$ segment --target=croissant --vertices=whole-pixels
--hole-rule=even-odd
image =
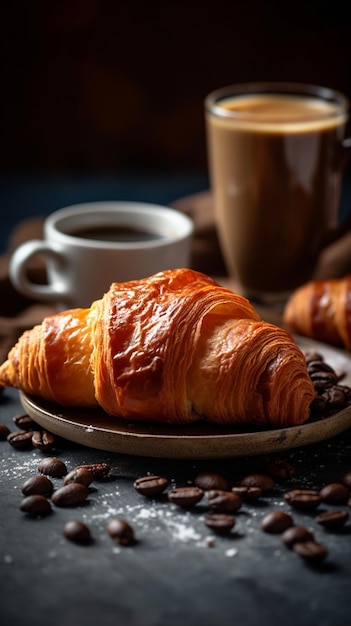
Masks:
[[[351,349],[351,275],[338,279],[329,279],[312,281],[296,289],[291,295],[285,307],[283,314],[283,322],[286,327],[299,334],[337,346],[343,347],[347,349]]]
[[[316,393],[308,373],[305,358],[289,332],[262,321],[248,300],[221,286],[208,276],[188,268],[161,272],[146,279],[112,284],[108,292],[86,309],[72,309],[48,316],[31,330],[25,331],[0,367],[0,385],[16,387],[27,393],[65,406],[100,407],[109,415],[129,419],[181,423],[203,420],[222,424],[247,423],[262,425],[294,425],[308,420],[310,404]]]

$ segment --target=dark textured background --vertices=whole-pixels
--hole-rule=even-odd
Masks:
[[[14,0],[1,9],[2,69],[2,98],[0,171],[5,172],[100,172],[186,170],[206,170],[203,101],[209,91],[230,83],[269,79],[310,82],[336,88],[351,96],[351,67],[348,4],[337,0],[314,0],[290,2],[253,0],[219,0],[211,3],[158,0],[122,2],[118,0]]]

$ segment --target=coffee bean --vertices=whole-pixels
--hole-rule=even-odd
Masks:
[[[282,540],[285,545],[290,548],[297,542],[310,541],[314,541],[314,536],[312,531],[303,527],[299,526],[291,526],[284,531],[282,535]]]
[[[44,430],[42,431],[34,431],[32,435],[32,443],[33,447],[42,451],[47,451],[53,448],[55,443],[55,436],[50,433]]]
[[[254,473],[255,474],[250,474],[246,476],[241,480],[240,484],[244,486],[251,487],[257,487],[261,489],[263,493],[268,493],[272,491],[275,486],[274,480],[269,476],[264,474]]]
[[[204,520],[205,525],[216,533],[220,535],[225,535],[229,534],[232,529],[235,525],[236,521],[235,517],[229,514],[219,514],[209,514],[205,515]]]
[[[351,490],[351,471],[343,475],[342,479],[342,483]]]
[[[304,541],[302,542],[297,542],[293,544],[292,548],[294,552],[308,561],[315,562],[319,562],[325,559],[328,553],[326,547],[323,545],[314,541]]]
[[[239,495],[232,491],[216,490],[210,490],[206,491],[206,495],[209,507],[214,510],[218,512],[223,513],[232,512],[238,510],[242,505],[242,501]]]
[[[317,395],[312,401],[310,405],[310,408],[311,414],[318,415],[326,412],[328,407],[328,398],[323,396],[324,395]]]
[[[297,489],[286,492],[283,496],[286,502],[294,508],[299,510],[310,511],[318,507],[322,501],[322,499],[319,492],[315,490],[301,489]]]
[[[338,376],[333,368],[323,360],[311,360],[307,362],[307,369],[311,379],[317,391],[318,390],[323,390],[334,385],[338,382]]]
[[[324,358],[317,354],[315,359],[312,354],[312,358],[306,359],[308,373],[315,388],[317,395],[310,405],[311,413],[318,414],[338,410],[348,405],[351,401],[351,389],[347,386],[338,384],[340,377],[330,365],[324,362]]]
[[[263,492],[260,487],[250,487],[242,485],[239,485],[232,487],[232,491],[240,497],[242,501],[248,502],[258,500],[262,496]]]
[[[102,479],[107,477],[111,469],[110,465],[109,464],[105,462],[100,462],[102,463],[84,464],[80,465],[75,468],[77,469],[82,467],[87,469],[93,473],[94,479]]]
[[[36,475],[27,479],[23,484],[21,489],[22,493],[26,496],[35,494],[50,497],[53,492],[54,488],[53,484],[50,479],[43,475]]]
[[[214,489],[228,491],[230,490],[230,485],[228,480],[223,476],[217,472],[211,471],[205,472],[200,472],[195,478],[194,484],[204,491],[208,491]]]
[[[327,511],[319,514],[316,518],[316,522],[325,527],[326,528],[336,528],[340,527],[344,525],[348,519],[349,515],[348,511],[344,510],[340,510],[336,511]]]
[[[350,496],[350,489],[341,483],[331,483],[324,486],[320,491],[320,495],[323,501],[324,502],[332,504],[341,504],[346,502]]]
[[[86,486],[80,483],[76,482],[72,482],[57,489],[51,496],[51,500],[56,506],[61,507],[72,507],[77,506],[83,503],[86,499],[89,494],[89,490]]]
[[[348,389],[340,385],[335,385],[322,393],[321,397],[326,401],[328,409],[340,409],[348,404]]]
[[[263,460],[264,469],[267,474],[272,477],[281,480],[285,480],[290,478],[294,476],[295,472],[294,468],[291,464],[284,460],[279,458],[269,457]]]
[[[310,374],[311,380],[314,386],[317,391],[322,391],[331,386],[335,384],[337,380],[336,374],[332,372],[322,371],[317,371]]]
[[[12,446],[17,449],[26,449],[32,446],[32,432],[24,430],[20,430],[18,431],[12,432],[7,436],[7,440],[10,444]]]
[[[130,524],[126,520],[115,518],[109,522],[106,529],[108,533],[117,544],[124,546],[129,546],[134,544],[135,540],[134,531]]]
[[[183,508],[190,508],[196,505],[203,497],[204,493],[199,487],[195,486],[185,487],[175,488],[168,492],[168,500],[173,503]]]
[[[87,487],[91,484],[94,479],[94,475],[90,470],[83,466],[75,468],[71,471],[64,477],[63,484],[67,485],[74,482],[81,483]]]
[[[70,540],[76,543],[80,543],[85,544],[90,543],[91,539],[91,535],[89,527],[81,521],[73,520],[69,520],[64,526],[63,532],[66,537]]]
[[[168,485],[168,480],[164,477],[152,475],[153,476],[147,476],[141,477],[135,480],[133,485],[136,491],[142,495],[151,498],[157,497],[159,495],[164,492],[164,491]]]
[[[307,365],[308,369],[313,363],[314,362],[323,362],[324,358],[323,355],[317,352],[313,351],[314,352],[306,352],[305,354],[305,358]]]
[[[16,415],[12,418],[14,423],[19,429],[24,430],[32,430],[38,427],[37,426],[37,425],[29,415],[25,413],[21,413],[21,414]]]
[[[67,467],[63,461],[55,457],[47,457],[41,461],[38,465],[38,471],[43,474],[48,475],[52,477],[61,478],[67,474]]]
[[[1,423],[0,424],[0,441],[5,441],[8,437],[11,431],[10,430],[5,424]]]
[[[39,516],[48,514],[51,510],[51,505],[49,500],[43,495],[36,494],[26,496],[22,501],[20,507],[21,511],[33,516]]]
[[[282,511],[272,511],[263,518],[261,522],[261,529],[266,532],[271,533],[278,534],[284,532],[288,528],[290,528],[293,524],[293,520],[290,514]]]

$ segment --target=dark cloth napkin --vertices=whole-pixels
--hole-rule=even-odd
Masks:
[[[44,317],[56,312],[54,306],[43,302],[34,302],[24,297],[17,292],[12,285],[8,275],[9,259],[15,248],[24,241],[31,239],[41,239],[43,235],[43,218],[40,217],[26,220],[18,224],[10,238],[8,250],[0,259],[0,362],[6,359],[9,350],[24,331],[41,322]],[[223,284],[235,290],[235,280],[228,277],[216,232],[214,220],[213,204],[211,194],[206,191],[173,202],[171,206],[187,214],[193,220],[195,228],[193,242],[191,264],[192,268],[210,275],[216,278]],[[351,232],[347,232],[343,237],[336,242],[331,244],[321,256],[315,274],[316,278],[340,277],[351,272]],[[30,264],[28,270],[29,278],[34,282],[46,282],[45,268],[38,259]]]

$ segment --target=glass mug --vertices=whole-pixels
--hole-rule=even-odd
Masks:
[[[348,99],[342,94],[330,89],[311,85],[266,82],[229,86],[210,93],[205,100],[205,111],[210,185],[213,193],[216,223],[220,244],[229,274],[236,279],[239,292],[258,302],[284,302],[291,291],[311,278],[319,256],[330,231],[337,228],[342,177],[346,158],[350,152],[351,140],[345,138],[349,109]]]

